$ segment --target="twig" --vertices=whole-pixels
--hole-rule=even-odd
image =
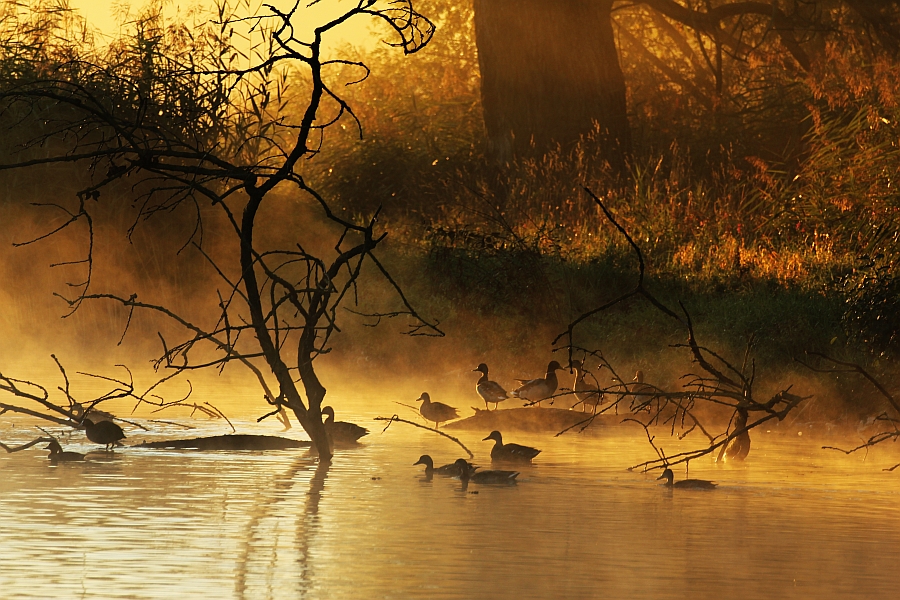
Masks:
[[[37,444],[44,442],[48,443],[55,440],[51,437],[49,438],[41,437],[20,446],[14,446],[12,447],[0,442],[0,446],[8,453],[12,453],[21,451],[29,448]]]
[[[400,422],[412,425],[436,433],[449,439],[456,443],[466,451],[470,459],[474,458],[474,454],[458,439],[439,430],[426,426],[401,418],[396,414],[389,418],[385,417],[375,417],[375,421],[388,421],[388,423],[384,429],[383,432],[387,430],[393,422]]]

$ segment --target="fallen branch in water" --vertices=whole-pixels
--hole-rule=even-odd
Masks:
[[[22,445],[12,447],[0,442],[0,446],[8,453],[12,453],[21,451],[29,448],[37,444],[42,443],[50,443],[54,438],[50,438],[41,437]]]
[[[863,443],[849,450],[831,446],[822,446],[822,449],[829,449],[838,451],[848,455],[864,449],[868,452],[869,448],[888,440],[900,440],[900,417],[900,404],[880,381],[859,364],[840,360],[820,352],[806,352],[808,356],[825,361],[833,366],[823,367],[808,363],[799,359],[795,360],[812,371],[820,373],[855,373],[860,375],[870,382],[888,402],[898,415],[893,417],[885,411],[874,418],[873,422],[880,421],[889,424],[890,429],[880,431],[872,435]],[[900,467],[900,463],[882,470],[890,472]]]
[[[470,459],[474,458],[474,454],[458,439],[439,430],[426,426],[401,418],[396,414],[389,418],[385,417],[375,417],[375,421],[388,421],[388,423],[383,430],[383,432],[387,430],[393,422],[400,422],[412,425],[436,433],[449,439],[456,443],[466,451]]]
[[[608,389],[598,385],[596,390],[604,397],[613,397],[613,402],[598,413],[617,410],[620,403],[628,403],[631,416],[624,421],[633,421],[644,427],[649,442],[658,458],[635,465],[632,469],[654,469],[689,461],[719,450],[717,461],[722,459],[743,460],[750,451],[749,430],[775,418],[781,420],[805,398],[791,393],[790,385],[763,403],[756,399],[754,393],[756,373],[751,351],[755,340],[751,334],[741,363],[733,364],[721,353],[698,342],[690,312],[682,302],[678,303],[680,311],[671,309],[645,287],[645,262],[640,247],[605,205],[603,201],[588,188],[584,188],[612,226],[624,237],[638,262],[637,280],[630,290],[577,317],[553,341],[554,351],[567,350],[570,366],[577,352],[584,352],[585,361],[589,355],[601,360],[600,368],[608,368],[618,383]],[[687,338],[686,343],[676,343],[670,347],[688,351],[692,365],[682,377],[682,390],[667,390],[643,381],[643,372],[638,370],[633,381],[626,383],[599,351],[575,346],[575,330],[585,320],[608,311],[617,305],[636,300],[646,301],[677,325]],[[655,443],[649,427],[667,427],[670,436],[683,440],[697,428],[706,436],[706,445],[668,458]],[[734,412],[723,434],[703,426],[695,411],[701,405],[717,411],[727,408]],[[594,414],[560,433],[576,428],[583,431],[597,418]],[[751,415],[762,415],[748,425]]]

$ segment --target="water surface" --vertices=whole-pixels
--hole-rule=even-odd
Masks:
[[[630,473],[624,468],[652,456],[642,432],[622,427],[587,436],[512,435],[507,438],[543,448],[533,467],[523,467],[518,486],[471,486],[465,492],[457,480],[438,478],[428,482],[413,464],[421,453],[431,453],[440,465],[465,455],[457,445],[426,432],[397,423],[382,434],[383,423],[362,422],[373,431],[359,449],[340,451],[327,469],[302,450],[270,452],[208,452],[119,449],[113,453],[93,452],[86,463],[50,465],[39,448],[0,457],[0,598],[14,598],[602,598],[896,598],[895,570],[900,558],[900,474],[880,470],[892,464],[890,455],[848,457],[819,449],[821,442],[782,433],[755,436],[753,453],[743,465],[716,465],[704,459],[692,463],[690,476],[716,480],[721,487],[709,493],[659,488],[654,474]],[[152,433],[129,432],[129,440],[225,433],[213,422],[190,432],[156,424]],[[462,432],[460,438],[486,467],[490,443],[480,441],[486,432]],[[7,444],[34,438],[34,428],[0,424],[0,436]],[[76,431],[64,446],[82,452],[96,450]],[[236,422],[239,431],[275,433],[275,428]]]

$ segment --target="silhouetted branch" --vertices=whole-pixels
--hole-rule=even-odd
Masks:
[[[420,428],[436,433],[453,441],[465,450],[470,458],[474,458],[474,455],[460,440],[437,429],[423,425],[401,418],[397,414],[389,418],[385,417],[375,417],[375,421],[389,421],[383,431],[386,431],[392,423],[397,422],[405,423]]]

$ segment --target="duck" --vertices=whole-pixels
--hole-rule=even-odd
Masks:
[[[94,418],[105,420],[112,420],[116,416],[112,414],[94,407],[88,409],[87,414],[83,406],[80,402],[71,402],[70,410],[74,418],[78,421],[88,414]]]
[[[530,461],[542,451],[535,448],[513,443],[503,444],[502,437],[500,431],[494,430],[482,441],[494,440],[495,444],[491,451],[491,457],[493,461],[532,462]]]
[[[586,412],[590,406],[592,409],[592,414],[596,414],[596,411],[603,398],[603,394],[594,386],[585,381],[586,372],[583,367],[583,361],[579,360],[574,360],[572,364],[576,377],[573,387],[576,397],[582,405],[582,412]]]
[[[431,401],[430,396],[427,392],[423,392],[417,400],[422,402],[420,409],[420,413],[425,419],[435,422],[435,428],[439,428],[439,423],[458,418],[459,416],[456,408],[443,403]]]
[[[114,446],[121,446],[120,440],[125,439],[126,436],[120,426],[111,421],[100,421],[95,423],[89,419],[84,419],[82,423],[85,430],[86,436],[92,442],[105,445],[107,450],[111,449]]]
[[[476,384],[476,391],[480,397],[484,400],[486,409],[489,409],[488,403],[493,403],[496,410],[499,403],[509,398],[508,392],[496,382],[489,380],[488,371],[488,366],[484,363],[480,363],[477,368],[472,371],[477,372],[481,372],[482,375]]]
[[[85,455],[80,453],[68,451],[63,451],[61,446],[57,440],[53,439],[46,447],[50,452],[48,458],[52,463],[61,462],[65,462],[84,461]]]
[[[542,400],[546,399],[553,395],[558,386],[558,382],[556,371],[562,369],[560,364],[554,360],[548,364],[547,370],[544,378],[540,378],[529,380],[519,380],[523,384],[512,392],[512,395],[527,401],[528,403],[535,404],[539,407]]]
[[[326,416],[324,423],[324,427],[327,434],[331,437],[332,443],[343,444],[351,444],[355,443],[362,437],[370,433],[367,429],[354,423],[342,421],[336,422],[334,410],[331,406],[326,406],[322,408],[322,415]]]
[[[431,456],[426,454],[421,456],[413,465],[425,465],[425,471],[426,476],[430,476],[436,474],[443,476],[454,477],[459,475],[459,461],[441,466],[442,467],[435,467]],[[479,468],[468,463],[469,467],[469,475],[473,474]]]
[[[502,470],[491,470],[474,472],[471,464],[461,457],[453,464],[457,469],[457,474],[465,486],[468,482],[482,484],[515,484],[519,472]]]
[[[632,409],[636,412],[647,407],[650,401],[657,393],[655,388],[651,385],[644,382],[644,374],[642,370],[637,370],[633,379],[631,389],[633,399],[632,404]]]
[[[666,468],[657,480],[666,479],[664,486],[670,488],[687,489],[711,490],[716,488],[717,484],[711,481],[696,479],[687,479],[676,482],[673,482],[674,478],[674,474],[670,468]]]
[[[748,430],[744,431],[736,436],[728,445],[725,451],[725,455],[728,460],[736,460],[740,461],[744,460],[749,453],[751,442]],[[734,418],[732,431],[739,431],[746,428],[749,415],[748,411],[744,408],[738,408]]]

